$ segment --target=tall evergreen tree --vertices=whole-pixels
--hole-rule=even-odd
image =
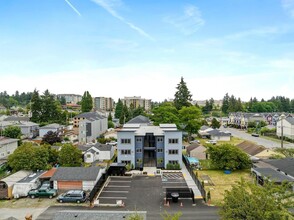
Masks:
[[[118,120],[121,116],[123,108],[123,104],[121,100],[119,99],[116,105],[115,112],[115,118],[118,118]]]
[[[187,107],[191,106],[192,96],[190,93],[190,92],[187,87],[186,83],[183,78],[182,76],[180,82],[177,86],[176,88],[177,90],[175,94],[174,103],[175,106],[178,110],[185,106]]]
[[[222,102],[222,106],[221,109],[223,113],[227,114],[228,112],[229,104],[229,100],[230,98],[227,92],[224,97]]]
[[[42,107],[42,101],[39,95],[39,92],[35,89],[32,96],[31,103],[31,111],[32,115],[31,120],[32,121],[37,123],[41,121]]]
[[[89,92],[87,91],[85,91],[81,101],[81,108],[82,112],[90,112],[92,110],[93,106],[93,101],[91,96]]]

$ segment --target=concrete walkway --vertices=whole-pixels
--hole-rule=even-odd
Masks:
[[[188,187],[192,189],[194,193],[194,198],[197,199],[201,199],[203,198],[199,190],[191,176],[184,163],[182,163],[182,172],[185,180],[188,186]]]

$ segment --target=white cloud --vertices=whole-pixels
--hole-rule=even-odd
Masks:
[[[168,23],[172,25],[181,31],[183,34],[188,35],[192,34],[198,31],[200,27],[202,27],[205,23],[205,21],[202,17],[201,11],[195,6],[191,5],[189,5],[184,8],[184,10],[181,15],[165,17],[163,20]]]
[[[93,0],[91,1],[97,4],[103,8],[114,17],[116,18],[127,25],[132,29],[139,33],[141,35],[151,40],[153,40],[155,39],[148,34],[142,29],[132,23],[128,21],[123,17],[117,13],[117,12],[114,8],[121,5],[123,3],[120,1],[114,0],[116,1],[110,0]]]
[[[70,0],[65,0],[65,1],[74,11],[75,12],[80,16],[81,16],[80,12],[68,1]]]
[[[243,38],[254,37],[264,37],[270,35],[284,33],[282,32],[286,31],[280,28],[274,27],[260,27],[262,28],[255,29],[251,29],[243,31],[229,35],[225,36],[225,38],[231,40],[235,40]]]
[[[281,0],[282,6],[287,13],[292,17],[294,17],[294,0]]]

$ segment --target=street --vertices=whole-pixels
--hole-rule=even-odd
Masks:
[[[239,130],[234,128],[228,128],[220,127],[220,130],[229,132],[233,135],[232,136],[240,138],[246,140],[254,142],[267,148],[280,148],[281,146],[281,142],[277,142],[263,138],[262,136],[258,137],[254,137],[247,133],[243,130]],[[294,148],[294,144],[292,143],[288,143],[284,142],[283,144],[284,148]]]

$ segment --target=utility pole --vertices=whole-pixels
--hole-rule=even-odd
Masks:
[[[279,117],[281,117],[281,148],[283,148],[283,121],[285,117],[285,115],[283,114]]]

